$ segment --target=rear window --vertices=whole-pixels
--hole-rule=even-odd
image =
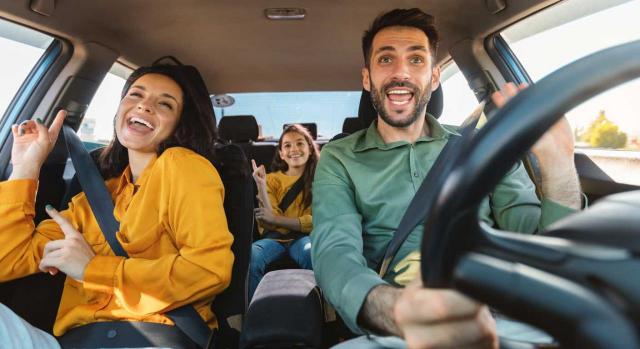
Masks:
[[[259,93],[239,93],[227,94],[235,98],[235,104],[225,108],[214,108],[218,121],[224,116],[241,115],[254,115],[260,127],[261,137],[265,140],[277,140],[280,135],[285,124],[296,123],[316,123],[317,127],[319,140],[327,140],[342,131],[342,125],[345,118],[357,116],[361,91],[335,91],[333,92],[281,92]]]

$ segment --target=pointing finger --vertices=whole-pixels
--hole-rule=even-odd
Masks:
[[[48,131],[49,136],[51,140],[51,142],[55,142],[57,139],[60,131],[64,123],[64,119],[66,118],[67,114],[66,110],[62,109],[56,114],[56,116],[53,122],[49,128]]]
[[[254,159],[251,159],[252,167],[255,172],[258,168],[256,163]]]
[[[71,237],[79,235],[79,234],[75,229],[71,223],[65,218],[55,209],[50,205],[46,205],[45,208],[48,215],[59,225],[66,237]]]

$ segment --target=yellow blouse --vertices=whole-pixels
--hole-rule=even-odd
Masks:
[[[299,178],[301,176],[290,176],[280,171],[267,174],[266,183],[268,195],[274,214],[291,218],[298,218],[301,226],[301,232],[306,233],[310,233],[313,227],[312,223],[311,206],[303,208],[302,195],[301,191],[284,213],[278,206],[288,191]],[[284,234],[288,233],[289,229],[264,224],[262,228],[269,230],[274,230]]]
[[[79,282],[67,276],[54,328],[54,334],[59,336],[71,328],[93,322],[119,320],[145,321],[173,325],[173,321],[161,314],[186,304],[193,304],[200,315],[211,327],[217,327],[217,321],[209,306],[213,299],[229,285],[234,257],[231,251],[233,238],[228,229],[223,206],[224,190],[219,174],[208,160],[188,149],[176,147],[167,150],[158,158],[151,161],[134,186],[128,166],[120,177],[107,180],[106,184],[115,203],[114,216],[121,223],[117,237],[131,258],[116,257],[101,232],[84,194],[80,193],[73,198],[67,210],[61,212],[84,237],[96,254],[85,269],[84,282]],[[6,281],[39,272],[38,266],[43,254],[44,245],[50,241],[64,238],[63,232],[53,220],[44,220],[35,228],[33,220],[37,182],[33,180],[9,180],[0,184],[0,281]]]

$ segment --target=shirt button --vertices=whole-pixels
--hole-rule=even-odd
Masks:
[[[111,339],[116,337],[117,335],[117,331],[112,329],[107,332],[107,338],[110,338]]]
[[[413,173],[414,177],[418,177],[419,176],[417,171]]]

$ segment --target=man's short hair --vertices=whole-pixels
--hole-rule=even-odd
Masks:
[[[434,22],[434,17],[417,8],[409,9],[395,9],[380,15],[374,20],[369,29],[365,31],[362,40],[362,46],[365,64],[366,68],[370,66],[371,49],[373,40],[376,34],[384,28],[398,26],[416,28],[422,30],[428,38],[430,51],[434,60],[435,58],[439,37]]]

